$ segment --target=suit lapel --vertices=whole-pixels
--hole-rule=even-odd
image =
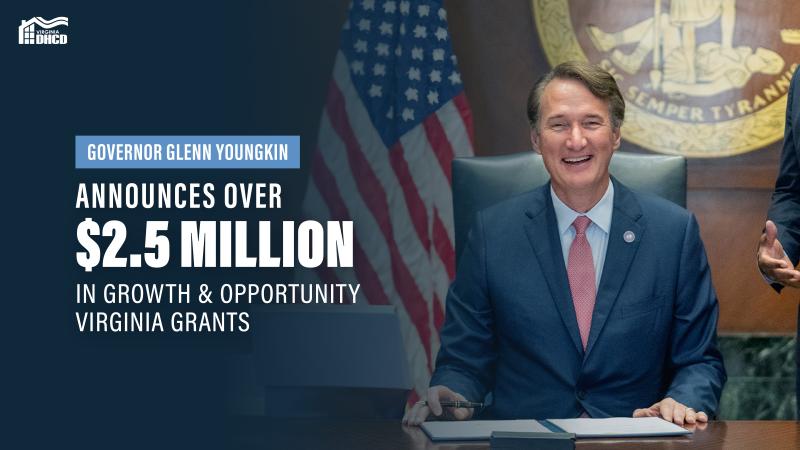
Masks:
[[[529,219],[525,224],[525,232],[541,268],[552,298],[555,303],[564,324],[567,329],[577,351],[582,354],[583,350],[578,327],[577,320],[568,284],[568,279],[564,263],[555,214],[550,197],[550,184],[548,183],[537,190],[530,209],[525,212]]]
[[[603,272],[597,294],[585,359],[591,352],[607,320],[631,267],[635,255],[646,230],[646,224],[642,217],[641,209],[633,193],[615,179],[613,179],[615,192],[614,208]],[[628,243],[624,238],[625,234],[629,231],[633,233],[634,240]]]

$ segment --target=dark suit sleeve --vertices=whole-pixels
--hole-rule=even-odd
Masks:
[[[797,266],[800,256],[800,136],[796,135],[800,125],[800,77],[796,73],[793,78],[788,97],[786,119],[786,127],[779,171],[770,209],[767,217],[776,224],[778,229],[778,238],[790,260]]]
[[[716,332],[718,319],[718,304],[705,251],[699,233],[699,227],[693,215],[690,215],[685,232],[678,279],[677,295],[673,312],[674,316],[668,364],[673,376],[666,395],[698,411],[704,411],[711,417],[716,415],[722,388],[726,380],[726,375],[721,355],[717,346]]]
[[[485,238],[481,217],[479,213],[468,238],[468,243],[461,257],[456,277],[449,290],[446,301],[446,315],[445,322],[440,334],[441,345],[436,362],[436,368],[431,380],[431,385],[444,385],[461,394],[469,401],[482,401],[491,386],[495,359],[495,344],[493,312],[487,285]]]

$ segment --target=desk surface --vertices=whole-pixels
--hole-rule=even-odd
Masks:
[[[242,418],[233,421],[229,430],[234,446],[238,448],[325,449],[371,449],[426,450],[489,449],[488,442],[474,442],[432,443],[420,428],[404,427],[398,421],[368,420],[349,421],[339,420],[291,420],[269,421],[263,418]],[[684,448],[703,449],[800,449],[800,422],[788,421],[720,421],[710,423],[703,429],[695,428],[693,435],[683,437],[636,439],[583,439],[577,441],[577,449],[639,449],[643,448],[664,449]]]

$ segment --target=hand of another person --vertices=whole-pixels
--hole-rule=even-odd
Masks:
[[[404,416],[402,422],[405,425],[417,426],[423,423],[429,415],[431,413],[438,418],[449,420],[467,420],[472,417],[474,410],[471,408],[454,408],[450,407],[444,408],[440,405],[440,401],[467,401],[464,396],[451,390],[448,387],[441,385],[429,387],[427,397],[427,406],[423,400],[416,403]]]
[[[786,255],[780,242],[777,238],[777,229],[774,223],[768,220],[765,227],[765,233],[763,233],[759,242],[758,255],[758,265],[763,274],[772,280],[785,286],[800,288],[800,271],[797,270]]]
[[[665,420],[672,422],[678,425],[702,423],[708,422],[708,418],[707,414],[701,411],[697,411],[680,403],[669,397],[668,397],[654,404],[649,408],[636,409],[633,414],[633,417],[660,417]]]

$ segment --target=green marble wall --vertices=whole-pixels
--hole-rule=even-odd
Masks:
[[[719,335],[719,342],[728,375],[728,380],[722,395],[719,418],[723,420],[789,420],[796,419],[795,392],[795,338],[791,336],[736,335]]]

